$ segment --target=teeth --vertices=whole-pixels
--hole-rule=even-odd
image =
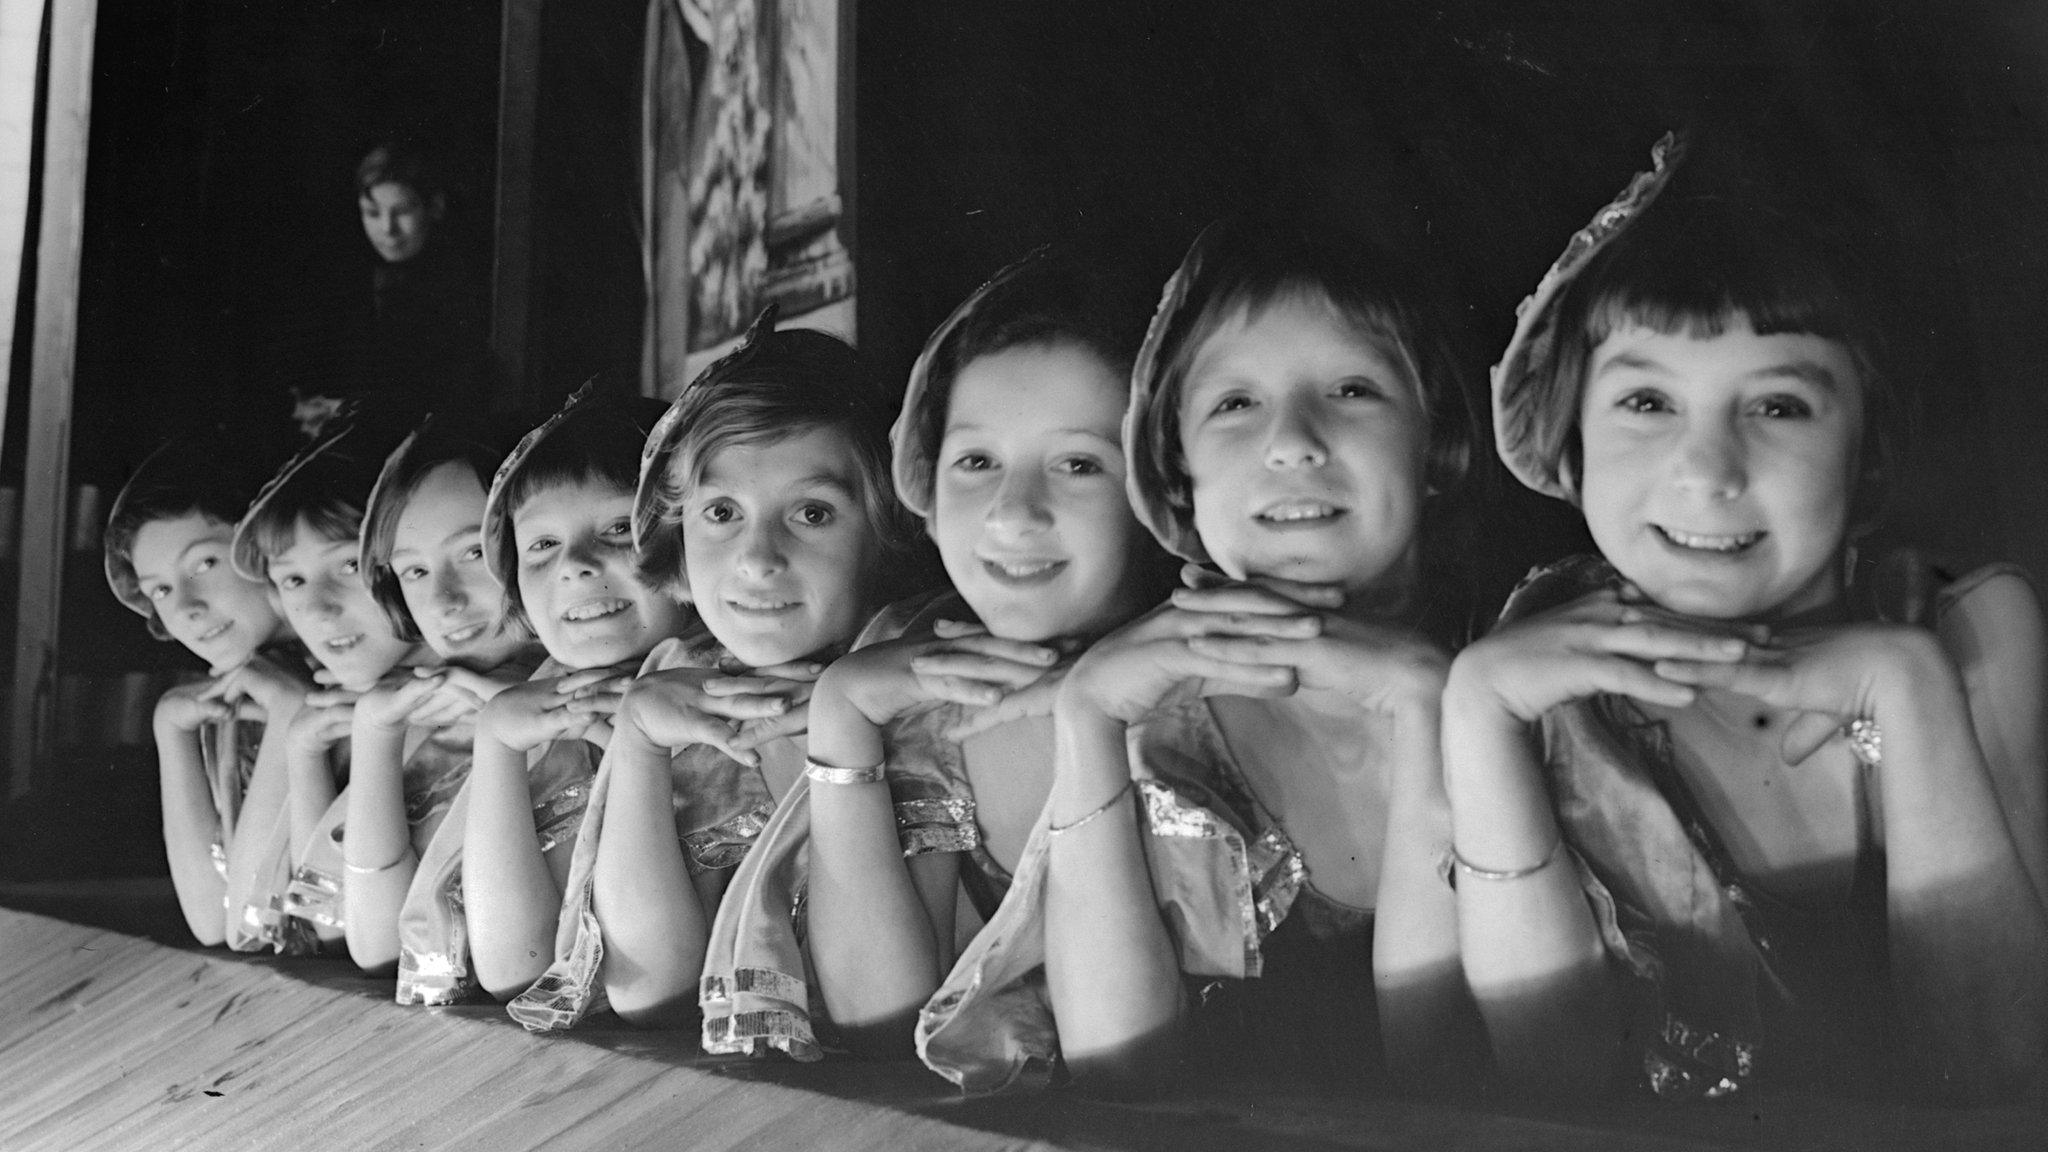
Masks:
[[[357,634],[352,636],[327,640],[324,645],[329,651],[338,652],[346,651],[357,645],[363,639],[362,634]]]
[[[1277,505],[1267,509],[1259,514],[1259,518],[1275,522],[1293,522],[1327,518],[1336,515],[1338,510],[1333,506],[1318,502],[1301,502]]]
[[[234,622],[230,620],[220,624],[197,637],[198,642],[207,642],[217,638],[226,633]]]
[[[1026,578],[1047,572],[1062,562],[1054,560],[1010,563],[992,560],[984,562],[1007,576],[1014,578]]]
[[[1682,547],[1697,550],[1730,553],[1742,550],[1760,540],[1765,533],[1759,531],[1735,535],[1716,535],[1692,534],[1659,526],[1659,530],[1672,542]]]
[[[623,610],[629,606],[628,602],[623,600],[608,600],[578,606],[565,612],[562,617],[565,621],[576,622],[586,621],[610,615]]]
[[[794,606],[797,602],[791,601],[773,601],[749,599],[729,599],[728,603],[739,609],[747,611],[764,612],[780,611]]]
[[[482,623],[475,623],[450,632],[444,633],[444,641],[453,644],[465,643],[481,634],[486,626]]]

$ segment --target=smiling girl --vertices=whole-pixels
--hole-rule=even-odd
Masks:
[[[1058,690],[1053,784],[1044,822],[1043,965],[1057,1048],[1046,1028],[1012,1027],[1009,1048],[1096,1080],[1152,1079],[1170,1074],[1194,1024],[1229,1050],[1235,1068],[1280,1067],[1343,1081],[1377,1060],[1381,1019],[1389,1052],[1406,1071],[1431,1066],[1454,1037],[1461,1003],[1451,900],[1435,874],[1447,837],[1436,768],[1437,698],[1462,606],[1445,581],[1426,581],[1425,508],[1463,477],[1470,421],[1454,373],[1387,256],[1340,238],[1219,224],[1199,239],[1168,287],[1137,364],[1123,432],[1132,502],[1157,539],[1201,570],[1194,586],[1090,648]],[[973,1001],[969,956],[933,1005],[939,1018],[950,992]],[[984,1087],[1003,1079],[951,1053],[946,1062]],[[948,1041],[940,1018],[928,1020],[927,1060]],[[1195,1013],[1184,976],[1209,984]],[[1000,1046],[977,1053],[1000,1072]],[[1215,980],[1259,976],[1248,988]]]
[[[887,414],[872,395],[852,347],[832,336],[811,330],[775,330],[772,311],[758,320],[738,349],[692,381],[656,427],[643,454],[634,526],[642,573],[652,582],[680,590],[696,608],[705,629],[651,651],[622,703],[578,844],[551,972],[512,1005],[513,1015],[532,1027],[566,1027],[590,1009],[600,987],[614,1010],[635,1024],[670,1025],[693,1020],[709,925],[733,873],[803,769],[805,704],[819,667],[843,653],[886,594],[915,579],[910,525],[887,490]]]
[[[1701,181],[1670,186],[1680,147],[1667,138],[1657,164],[1579,235],[1527,304],[1493,383],[1501,455],[1525,485],[1579,505],[1600,552],[1533,573],[1491,634],[1459,655],[1446,690],[1445,769],[1454,810],[1464,962],[1504,1070],[1552,1085],[1599,1086],[1619,1062],[1622,1077],[1669,1097],[1724,1096],[1769,1066],[1781,1076],[1867,1074],[1903,1053],[1951,1090],[2010,1090],[2040,1069],[2048,1023],[2048,826],[2040,602],[2022,573],[2000,566],[1957,577],[1912,555],[1860,563],[1851,541],[1871,524],[1886,470],[1889,395],[1847,260],[1813,227]]]
[[[502,464],[491,486],[483,520],[483,554],[502,590],[502,613],[536,635],[550,658],[528,681],[494,696],[479,712],[464,827],[460,884],[468,941],[478,982],[501,1000],[525,991],[548,967],[574,841],[603,744],[611,737],[609,718],[639,662],[661,641],[683,634],[695,623],[689,610],[637,572],[631,531],[636,458],[652,421],[653,402],[602,396],[592,382],[570,398],[556,415],[527,435]]]

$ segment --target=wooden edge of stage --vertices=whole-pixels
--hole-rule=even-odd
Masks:
[[[2048,1113],[2038,1106],[1958,1112],[1810,1098],[1761,1098],[1726,1107],[1676,1109],[1636,1104],[1546,1112],[1411,1101],[1361,1093],[1352,1098],[1262,1091],[1140,1104],[1107,1104],[1063,1092],[966,1101],[914,1062],[829,1061],[819,1065],[725,1059],[695,1053],[690,1035],[641,1032],[612,1022],[552,1036],[529,1036],[492,1004],[428,1010],[391,1004],[388,983],[360,976],[344,962],[257,957],[170,947],[112,931],[0,908],[0,1104],[0,1148],[17,1149],[629,1149],[657,1145],[701,1149],[1373,1148],[1584,1149],[2036,1147]]]

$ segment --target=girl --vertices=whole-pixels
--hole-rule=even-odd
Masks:
[[[540,662],[530,635],[498,617],[498,591],[483,558],[482,525],[486,485],[503,453],[468,431],[427,418],[385,461],[363,519],[360,564],[372,595],[400,637],[424,643],[443,663],[382,682],[356,702],[351,731],[351,782],[333,815],[345,815],[343,918],[351,955],[365,971],[388,971],[400,958],[398,920],[409,886],[467,773],[474,734],[473,712],[500,689],[525,679]]]
[[[897,495],[924,520],[959,596],[922,612],[900,638],[861,648],[827,668],[811,698],[807,795],[809,818],[808,942],[822,1004],[849,1042],[885,1050],[907,1046],[917,1011],[939,986],[970,926],[955,924],[963,895],[976,919],[989,917],[1026,855],[1026,843],[1050,784],[1051,728],[1044,715],[990,715],[989,706],[1045,678],[1071,652],[1137,613],[1165,589],[1165,568],[1123,499],[1124,458],[1117,437],[1138,308],[1105,289],[1107,279],[1060,260],[1034,256],[1010,268],[968,300],[932,337],[915,367],[892,438]],[[742,1002],[715,1003],[713,980],[706,978],[707,1045],[749,1042]],[[800,1055],[814,1052],[798,997],[789,1006]],[[799,967],[780,969],[800,987]]]
[[[1844,265],[1814,232],[1705,186],[1668,188],[1679,147],[1666,138],[1656,165],[1577,237],[1525,306],[1493,383],[1500,454],[1525,485],[1579,505],[1601,554],[1537,571],[1512,600],[1496,632],[1459,655],[1445,692],[1447,781],[1454,810],[1464,962],[1503,1068],[1527,1078],[1580,1085],[1606,1077],[1619,1048],[1629,1077],[1665,1096],[1724,1095],[1770,1060],[1843,1069],[1867,1064],[1894,1007],[1911,1049],[1953,1087],[2010,1088],[2040,1067],[2048,1005],[2041,611],[2031,585],[2013,568],[1988,568],[1955,580],[1915,559],[1860,564],[1850,540],[1868,524],[1885,466],[1886,386]]]
[[[1447,834],[1436,772],[1437,698],[1463,604],[1427,566],[1423,531],[1430,496],[1454,490],[1466,470],[1468,411],[1448,359],[1385,255],[1339,238],[1221,225],[1200,238],[1167,288],[1136,368],[1122,438],[1130,463],[1129,493],[1141,519],[1170,551],[1204,568],[1199,584],[1088,650],[1057,692],[1054,783],[1043,829],[1043,968],[1061,1056],[1074,1075],[1153,1079],[1169,1069],[1190,1019],[1182,975],[1267,978],[1237,992],[1252,1033],[1221,1036],[1242,1056],[1298,1065],[1289,1053],[1315,1053],[1325,1075],[1355,1072],[1372,1057],[1376,1015],[1397,1070],[1430,1068],[1453,1037],[1460,1002],[1452,903],[1435,874]],[[1227,1014],[1233,996],[1204,992],[1206,1022]],[[1026,1051],[1050,1058],[1053,1040],[1042,1034]]]
[[[503,591],[502,612],[531,630],[550,656],[529,681],[495,695],[479,712],[462,842],[461,894],[475,976],[484,988],[503,1001],[528,988],[548,967],[574,837],[582,818],[599,752],[610,736],[609,720],[633,671],[658,643],[686,632],[694,622],[689,611],[636,571],[631,534],[636,455],[653,421],[652,402],[604,397],[592,381],[571,397],[557,414],[527,435],[502,464],[490,488],[483,523],[485,558]]]
[[[223,917],[232,859],[256,852],[283,811],[281,790],[249,800],[256,775],[282,786],[284,735],[305,692],[304,661],[266,583],[238,575],[229,562],[233,531],[257,486],[223,442],[187,439],[166,443],[143,462],[114,501],[104,535],[104,572],[117,599],[147,620],[151,636],[179,642],[210,666],[207,677],[171,689],[159,700],[154,717],[167,856],[175,890],[188,925],[203,945],[227,943],[241,951],[287,944],[279,922],[260,925],[253,931]]]
[[[635,509],[635,541],[645,579],[678,589],[694,604],[705,630],[655,648],[625,696],[581,833],[550,974],[512,1004],[512,1014],[533,1027],[565,1027],[589,1009],[600,984],[613,1009],[633,1023],[665,1025],[693,1016],[709,921],[736,866],[802,770],[804,703],[819,667],[844,651],[892,581],[915,571],[909,519],[886,494],[888,418],[871,395],[852,347],[819,331],[774,331],[772,310],[759,319],[735,353],[711,367],[679,396],[647,441]]]
[[[322,942],[342,939],[341,872],[337,794],[347,780],[349,756],[345,744],[356,701],[387,672],[417,655],[414,643],[396,633],[357,573],[362,514],[379,466],[393,439],[391,424],[347,410],[263,488],[244,515],[233,536],[234,567],[247,577],[266,577],[276,590],[286,619],[311,652],[327,687],[309,694],[292,720],[287,747],[292,878],[283,900],[286,913],[312,923]]]

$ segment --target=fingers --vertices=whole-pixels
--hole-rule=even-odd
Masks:
[[[974,709],[946,733],[946,739],[958,742],[1013,721],[1051,714],[1058,695],[1058,681],[1046,678],[1005,696],[991,706]]]
[[[732,748],[752,750],[775,739],[799,735],[807,731],[808,723],[808,709],[796,709],[782,715],[742,722],[738,736],[732,741]]]
[[[1226,586],[1199,590],[1179,588],[1170,595],[1170,603],[1186,612],[1252,616],[1302,617],[1323,609],[1328,601],[1332,607],[1341,605],[1341,598],[1317,594],[1315,603],[1306,603],[1261,585],[1235,584]],[[1319,586],[1300,585],[1300,589],[1318,589]]]
[[[601,691],[593,689],[586,689],[566,700],[558,707],[560,711],[577,715],[610,715],[616,713],[624,697],[623,691]]]
[[[629,661],[622,664],[599,668],[583,669],[560,677],[555,683],[555,691],[559,694],[568,695],[609,680],[615,680],[625,683],[635,678],[637,662]]]
[[[956,639],[968,636],[986,633],[986,628],[976,623],[946,619],[938,619],[933,622],[933,632],[939,639]]]
[[[1840,734],[1845,718],[1821,712],[1801,712],[1788,724],[1781,742],[1782,757],[1788,766],[1795,766],[1804,762]]]
[[[979,682],[1004,691],[1014,691],[1035,682],[1046,674],[1048,667],[1042,664],[1023,664],[1002,658],[961,652],[945,652],[920,655],[911,660],[911,669],[921,682],[950,680]]]
[[[703,698],[699,710],[706,714],[734,720],[760,719],[783,715],[792,709],[793,705],[787,698],[779,695],[749,694]]]
[[[345,689],[334,688],[308,693],[303,704],[308,709],[322,709],[354,704],[361,697],[362,693]]]
[[[1005,639],[985,634],[975,634],[960,637],[926,649],[927,655],[957,652],[971,653],[1044,669],[1059,661],[1059,653],[1054,647],[1030,642]]]
[[[1626,656],[1645,662],[1665,660],[1700,664],[1732,664],[1743,660],[1752,650],[1748,642],[1741,638],[1704,633],[1631,616],[1635,609],[1626,609],[1622,622],[1612,626],[1595,626],[1583,643],[1591,650]]]
[[[1790,681],[1790,671],[1779,665],[1759,662],[1754,660],[1731,663],[1676,659],[1660,659],[1653,665],[1656,675],[1666,680],[1699,688],[1719,688],[1771,704],[1784,704]]]
[[[827,665],[819,661],[795,661],[787,663],[755,669],[754,676],[804,683],[813,682],[822,674]]]

